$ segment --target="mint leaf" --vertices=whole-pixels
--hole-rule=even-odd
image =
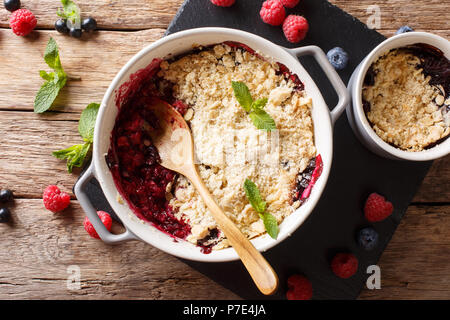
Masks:
[[[53,73],[47,73],[46,71],[42,70],[40,70],[39,73],[42,78],[47,81],[53,81],[55,76],[55,74]]]
[[[265,228],[267,232],[273,239],[277,239],[278,233],[279,233],[279,229],[276,218],[271,214],[266,212],[267,213],[260,213],[259,215],[260,217],[263,221]]]
[[[268,131],[276,129],[276,124],[272,117],[266,112],[263,109],[268,102],[268,99],[266,98],[259,99],[254,102],[252,98],[248,88],[243,82],[232,81],[232,86],[235,96],[239,103],[249,115],[252,120],[253,124],[259,129]]]
[[[67,159],[67,168],[69,173],[71,173],[74,166],[77,167],[81,167],[83,163],[90,148],[91,144],[89,141],[84,144],[80,144],[58,151],[52,153],[56,158],[61,159]]]
[[[262,213],[265,211],[266,207],[266,202],[262,200],[259,189],[258,188],[255,183],[248,179],[246,179],[244,183],[244,190],[246,194],[246,196],[252,206],[258,213]]]
[[[78,130],[84,141],[89,142],[93,142],[94,130],[96,120],[100,105],[97,103],[91,103],[82,111],[81,116],[79,122]]]
[[[265,211],[266,209],[266,202],[262,200],[259,190],[255,183],[247,178],[244,183],[244,188],[246,196],[250,203],[253,208],[258,212],[260,217],[263,221],[265,229],[270,236],[274,239],[276,239],[279,231],[278,225],[275,217],[269,213]]]
[[[43,84],[37,93],[35,98],[34,105],[34,113],[42,113],[49,109],[52,105],[62,87],[65,85],[66,79],[61,80],[55,75],[54,79]]]
[[[56,43],[53,38],[50,38],[46,47],[44,55],[44,59],[48,66],[54,70],[54,72],[48,73],[43,70],[39,71],[40,76],[46,81],[37,92],[34,103],[34,113],[40,113],[44,112],[50,108],[58,95],[60,90],[64,87],[67,81],[67,76],[63,69],[60,61],[58,48]]]
[[[253,110],[258,109],[263,109],[268,102],[268,99],[266,98],[262,98],[264,99],[259,99],[253,102],[252,104],[252,108]]]
[[[80,9],[76,3],[74,1],[70,0],[61,0],[61,2],[63,6],[63,10],[59,9],[58,8],[57,15],[59,16],[70,21],[73,25],[74,25],[81,22],[80,13]]]
[[[232,81],[232,86],[234,93],[235,96],[240,105],[244,108],[245,111],[250,112],[253,101],[252,97],[248,88],[243,82],[240,82]]]
[[[97,103],[91,103],[82,111],[79,122],[78,129],[80,134],[83,138],[85,142],[84,144],[78,144],[63,150],[56,151],[52,153],[56,158],[61,159],[67,159],[67,168],[69,173],[71,173],[74,166],[76,167],[80,167],[83,165],[84,161],[93,141],[95,123],[100,105]]]
[[[268,131],[276,129],[276,125],[274,120],[273,119],[267,112],[262,109],[253,109],[252,113],[251,111],[249,115],[249,116],[252,120],[254,125],[259,129]]]
[[[58,47],[56,41],[52,38],[50,36],[44,55],[44,59],[48,66],[58,72],[63,71],[59,56],[59,52]]]

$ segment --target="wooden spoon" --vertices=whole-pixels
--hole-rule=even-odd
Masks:
[[[239,256],[258,288],[263,294],[268,295],[273,294],[276,290],[278,286],[278,278],[273,269],[261,254],[241,232],[231,220],[226,215],[218,205],[203,182],[194,163],[194,145],[190,129],[181,114],[177,111],[169,104],[156,98],[155,102],[149,107],[155,114],[159,121],[159,128],[152,133],[152,139],[155,146],[158,150],[162,166],[179,173],[188,178],[200,194],[221,230],[226,236],[228,240]]]

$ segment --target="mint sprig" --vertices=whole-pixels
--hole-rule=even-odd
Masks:
[[[244,108],[245,111],[250,112],[251,112],[251,108],[253,101],[253,99],[251,95],[248,87],[242,82],[240,82],[232,81],[232,86],[234,93],[235,96],[240,105]]]
[[[246,84],[242,82],[232,81],[232,87],[236,98],[239,103],[242,107],[249,115],[249,116],[256,128],[263,130],[271,131],[276,129],[276,124],[272,117],[265,111],[263,109],[268,102],[268,98],[259,99],[254,101]]]
[[[95,124],[100,105],[97,103],[91,103],[82,111],[79,123],[78,129],[81,136],[86,142],[93,142]]]
[[[255,110],[259,110],[264,108],[268,101],[267,97],[262,99],[259,99],[253,102],[252,103],[252,108]]]
[[[74,167],[80,167],[82,166],[87,155],[93,142],[95,124],[98,112],[100,105],[96,103],[91,103],[85,108],[81,114],[79,122],[78,130],[85,143],[83,144],[78,144],[62,150],[56,151],[52,153],[56,158],[61,159],[66,159],[68,172],[71,173]]]
[[[81,167],[88,152],[90,148],[91,144],[87,142],[83,144],[78,144],[65,149],[53,152],[52,155],[59,159],[67,159],[67,168],[69,173],[72,173],[73,167]]]
[[[70,0],[61,0],[62,6],[63,4],[63,9],[58,9],[57,14],[59,16],[64,19],[67,19],[73,25],[75,25],[81,23],[80,10],[78,6],[74,1]]]
[[[258,129],[262,129],[270,131],[271,130],[276,129],[276,125],[273,119],[270,115],[263,110],[261,109],[254,109],[250,114],[249,112],[249,116],[254,124]]]
[[[254,209],[258,212],[260,217],[263,221],[265,228],[267,232],[274,240],[278,237],[279,229],[276,218],[271,214],[266,211],[266,202],[262,198],[259,190],[255,183],[248,179],[246,179],[244,183],[244,189],[247,198]]]
[[[59,55],[58,47],[54,39],[50,37],[44,55],[44,59],[48,66],[55,71],[48,73],[43,70],[39,71],[40,76],[46,81],[37,92],[34,103],[34,113],[42,113],[46,111],[51,107],[59,93],[59,92],[65,85],[67,81],[67,76],[62,67]]]

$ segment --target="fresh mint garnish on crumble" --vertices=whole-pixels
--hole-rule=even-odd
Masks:
[[[94,132],[95,123],[100,105],[96,103],[91,103],[84,109],[81,115],[78,128],[79,132],[85,143],[83,144],[78,144],[62,150],[53,152],[52,155],[59,159],[67,159],[67,168],[69,173],[73,172],[72,171],[73,167],[80,167],[82,166],[87,155],[93,142]]]
[[[62,67],[59,55],[58,47],[54,39],[50,37],[44,55],[44,59],[48,66],[54,70],[54,72],[47,73],[46,71],[42,70],[39,71],[40,76],[46,81],[39,90],[36,95],[34,103],[34,113],[42,113],[48,110],[52,105],[58,95],[60,90],[64,87],[67,81],[67,76]]]
[[[81,22],[80,12],[81,12],[79,7],[78,6],[74,1],[70,0],[61,0],[62,6],[63,4],[63,9],[58,9],[57,14],[59,16],[64,19],[66,19],[71,22],[72,25],[76,25],[76,24]]]
[[[232,81],[232,87],[236,98],[239,103],[242,107],[249,115],[249,116],[256,128],[263,130],[271,131],[276,129],[276,124],[272,117],[265,111],[263,109],[268,102],[268,98],[259,99],[254,101],[246,84],[242,82]]]
[[[238,82],[232,81],[232,86],[234,93],[235,96],[237,100],[244,110],[248,112],[251,112],[251,107],[253,103],[253,99],[251,95],[248,87],[242,82]]]
[[[271,214],[266,211],[266,202],[262,198],[259,190],[255,183],[247,178],[244,183],[244,188],[247,198],[254,209],[254,210],[258,212],[260,217],[263,221],[266,230],[269,235],[274,239],[278,237],[279,230],[276,218]]]

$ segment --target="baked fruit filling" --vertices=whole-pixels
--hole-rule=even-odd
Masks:
[[[157,98],[173,105],[184,117],[191,129],[194,141],[198,171],[209,190],[227,215],[249,239],[266,233],[262,217],[250,204],[243,187],[245,180],[250,180],[257,186],[266,203],[265,208],[279,224],[306,200],[322,171],[322,159],[316,152],[313,123],[311,116],[312,100],[306,95],[302,82],[283,65],[266,58],[244,45],[232,42],[226,42],[218,45],[198,48],[187,54],[168,60],[155,59],[148,67],[137,72],[117,92],[116,100],[119,112],[111,137],[111,145],[106,159],[121,197],[125,200],[138,217],[153,224],[161,230],[177,238],[183,239],[201,247],[205,253],[230,246],[228,241],[215,222],[197,191],[185,177],[162,167],[159,163],[159,157],[150,137],[151,131],[158,127],[158,120],[149,108]],[[260,130],[238,100],[232,87],[232,82],[245,83],[255,101],[264,101],[264,111],[276,123],[276,130]]]
[[[367,118],[373,129],[384,141],[402,150],[415,152],[430,148],[443,141],[450,135],[450,61],[436,48],[423,44],[415,45],[393,50],[382,56],[370,67],[365,77],[362,96],[363,104]]]

